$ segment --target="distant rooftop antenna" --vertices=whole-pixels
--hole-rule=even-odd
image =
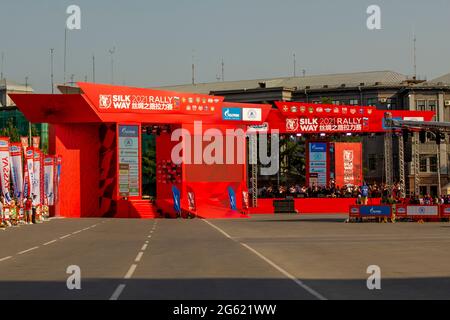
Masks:
[[[195,85],[195,61],[194,63],[195,59],[194,61],[195,55],[194,51],[193,49],[192,56],[192,85]]]
[[[293,76],[296,77],[296,55],[297,54],[293,53]]]
[[[414,75],[414,79],[417,79],[417,68],[416,51],[416,41],[417,41],[415,32],[413,30],[413,61]]]
[[[93,53],[92,58],[92,69],[93,83],[97,82],[96,81],[95,68],[95,56]]]
[[[222,67],[221,71],[223,72],[221,74],[222,78],[222,82],[226,81],[225,80],[224,73],[224,60],[222,57],[221,67]]]

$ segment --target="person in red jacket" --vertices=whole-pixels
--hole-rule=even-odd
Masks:
[[[32,201],[31,197],[28,197],[25,202],[25,207],[26,221],[28,224],[32,224]]]

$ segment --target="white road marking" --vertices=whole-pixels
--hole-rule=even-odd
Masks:
[[[142,260],[143,252],[139,252],[135,260],[135,262],[140,262],[141,258]]]
[[[136,264],[132,264],[130,268],[124,278],[125,279],[130,279],[135,271],[137,266]]]
[[[328,300],[324,296],[319,293],[305,284],[294,276],[257,251],[248,245],[235,240],[227,233],[225,231],[206,220],[202,220],[205,222],[228,238],[234,241],[240,243],[244,247],[256,255],[274,268],[285,276],[290,279],[303,289],[315,297],[320,300]]]
[[[8,259],[12,258],[12,256],[8,256],[8,257],[1,258],[0,261],[1,262],[8,260]]]
[[[148,245],[147,243],[143,245],[141,249],[141,251],[145,251]]]
[[[111,300],[118,300],[119,297],[125,288],[127,286],[124,284],[120,284],[116,289],[110,299]]]
[[[266,257],[257,251],[246,244],[244,243],[239,243],[243,246],[252,252],[266,262],[277,270],[288,278],[289,278],[302,288],[318,299],[321,300],[327,300],[324,296],[319,293],[305,284],[294,276],[282,268]]]
[[[53,243],[57,242],[57,240],[53,240],[51,241],[50,241],[46,243],[42,244],[45,246],[49,245]]]
[[[58,239],[64,239],[71,236],[71,234],[67,234],[67,235],[61,237]]]
[[[151,238],[153,236],[149,235],[148,238]]]
[[[74,235],[79,233],[83,231],[84,230],[79,230],[72,233]]]
[[[19,252],[18,255],[21,255],[28,252],[35,250],[39,248],[38,246],[32,248]]]

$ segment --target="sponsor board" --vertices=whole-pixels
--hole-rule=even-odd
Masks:
[[[389,206],[360,206],[359,208],[359,212],[360,216],[375,217],[390,217],[391,215],[391,207]]]
[[[407,215],[410,216],[438,216],[439,214],[439,210],[438,206],[407,206]]]
[[[242,111],[242,117],[243,121],[253,121],[255,122],[262,121],[262,109],[260,108],[243,108]]]
[[[241,121],[242,119],[242,109],[240,108],[227,107],[222,109],[222,119],[224,120]]]

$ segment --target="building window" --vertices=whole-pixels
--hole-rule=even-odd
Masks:
[[[432,185],[434,186],[430,186],[430,195],[434,197],[437,196],[438,196],[438,189],[436,185]]]
[[[424,155],[420,155],[420,172],[427,172],[427,157]]]
[[[368,163],[369,170],[372,171],[376,170],[376,154],[369,154]]]
[[[333,100],[332,103],[334,105],[340,105],[340,101],[338,100]]]
[[[437,156],[435,155],[420,155],[420,161],[419,159],[420,168],[420,172],[427,173],[433,173],[437,172]]]
[[[417,100],[416,103],[416,110],[419,111],[426,111],[426,101],[424,100]]]
[[[357,99],[352,99],[349,101],[349,105],[359,105],[359,100]]]
[[[435,121],[437,120],[437,101],[435,100],[428,100],[427,103],[427,110],[432,111],[436,112],[435,113],[432,120]]]
[[[433,172],[437,172],[437,157],[435,154],[434,156],[430,156],[429,158],[430,166],[430,170],[428,171]]]

